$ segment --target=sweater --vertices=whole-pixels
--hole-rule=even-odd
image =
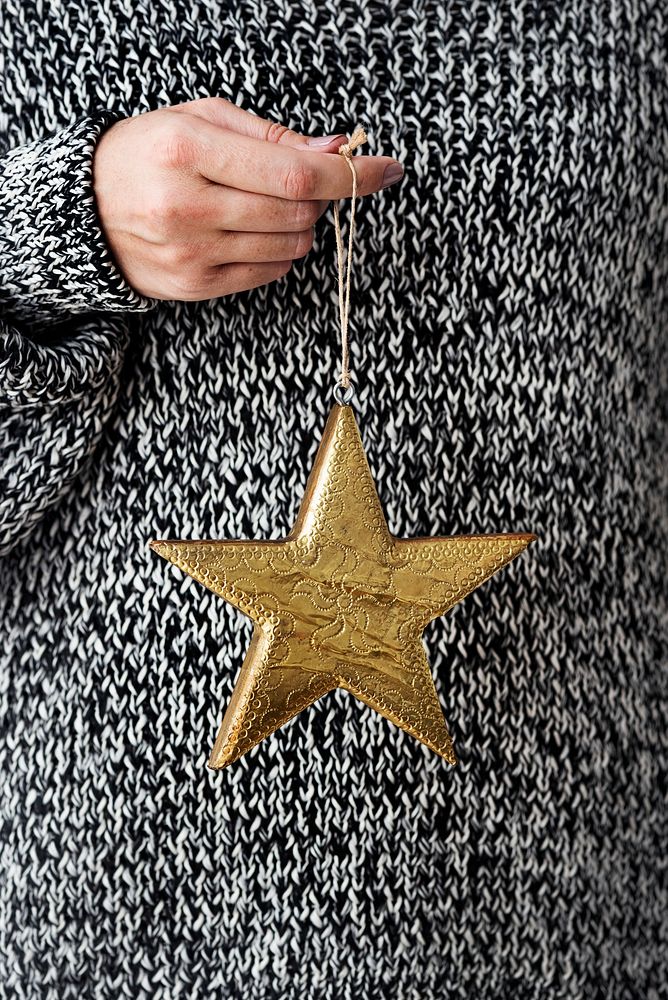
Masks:
[[[467,0],[246,2],[186,0],[6,0],[1,12],[0,271],[0,997],[21,1000],[182,1000],[506,1000],[656,1000],[665,995],[668,922],[666,855],[668,556],[667,384],[668,100],[664,0]],[[331,210],[317,223],[314,248],[278,282],[201,303],[146,299],[127,283],[106,242],[95,200],[92,159],[99,136],[122,117],[213,94],[310,135],[346,132],[367,121],[369,153],[395,156],[406,165],[402,183],[358,201],[351,301],[351,365],[358,378],[354,409],[389,528],[398,537],[527,531],[538,535],[530,549],[428,627],[423,638],[459,764],[452,766],[347,692],[335,689],[223,771],[205,766],[252,633],[249,619],[148,549],[151,538],[283,539],[292,527],[330,406],[339,353],[336,253]]]

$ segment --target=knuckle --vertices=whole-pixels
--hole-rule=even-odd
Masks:
[[[182,170],[191,168],[195,160],[196,146],[191,130],[184,126],[182,121],[170,123],[158,141],[158,148],[157,152],[159,161],[165,168]]]
[[[291,130],[285,125],[275,122],[268,122],[267,125],[265,137],[266,141],[276,143],[280,142],[289,134],[293,134]]]
[[[201,258],[202,254],[199,246],[193,242],[185,241],[179,241],[169,245],[165,248],[164,259],[165,266],[170,270],[179,271],[184,268],[189,268],[196,264]]]
[[[296,243],[294,257],[302,257],[313,247],[314,234],[312,229],[307,229],[296,234]]]
[[[230,103],[218,96],[211,95],[200,98],[195,98],[183,107],[193,107],[207,109],[215,109],[223,105]]]
[[[287,198],[295,201],[312,200],[315,196],[317,185],[317,176],[315,170],[307,164],[297,162],[289,168],[285,175],[284,184],[285,193]]]
[[[312,200],[310,201],[302,201],[295,206],[295,212],[296,222],[300,229],[305,229],[315,224],[318,220],[320,216],[320,202]]]
[[[199,184],[191,184],[186,182],[179,185],[179,201],[181,205],[181,212],[183,219],[188,225],[190,229],[202,232],[211,229],[211,201],[208,190],[204,190]],[[208,185],[211,182],[204,182]]]
[[[196,299],[208,297],[209,279],[207,275],[203,270],[195,268],[191,268],[180,273],[173,278],[171,284],[177,298],[186,300],[191,299]]]
[[[182,202],[169,188],[156,186],[147,201],[145,209],[151,230],[159,237],[165,238],[182,222],[184,215],[184,210]]]

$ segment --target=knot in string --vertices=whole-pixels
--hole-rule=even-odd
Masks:
[[[357,126],[348,142],[339,146],[338,153],[348,158],[357,147],[368,141],[365,129],[361,126]]]
[[[341,372],[336,384],[335,397],[338,402],[349,402],[352,395],[351,377],[349,365],[349,340],[348,333],[349,319],[350,285],[355,215],[355,205],[357,193],[357,175],[353,160],[353,151],[368,140],[366,132],[362,126],[357,126],[348,142],[339,147],[338,153],[344,156],[352,173],[352,190],[348,246],[346,260],[345,294],[344,284],[343,242],[341,232],[338,200],[334,202],[334,216],[336,236],[338,270],[339,310],[341,330]]]

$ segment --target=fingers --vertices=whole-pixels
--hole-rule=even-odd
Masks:
[[[314,229],[310,228],[301,231],[288,233],[261,233],[225,232],[205,249],[205,258],[217,264],[239,262],[272,262],[298,259],[312,249],[314,240]]]
[[[205,239],[187,241],[154,249],[155,264],[167,275],[177,276],[190,272],[205,273],[209,268],[228,263],[278,262],[302,257],[312,248],[314,239],[313,227],[296,232],[282,233],[223,232]]]
[[[310,228],[296,232],[223,232],[185,239],[163,245],[148,244],[136,237],[129,246],[128,259],[136,275],[135,286],[143,294],[153,297],[173,299],[204,299],[227,293],[215,290],[225,286],[228,274],[257,276],[260,284],[264,274],[276,275],[285,273],[288,264],[305,255],[313,247],[314,229]],[[249,270],[249,265],[261,265],[260,270]],[[156,286],[163,290],[162,294],[156,294]]]
[[[182,168],[189,163],[205,178],[226,186],[294,201],[340,199],[352,194],[352,174],[348,164],[341,155],[324,155],[304,147],[298,148],[268,142],[218,127],[203,119],[198,119],[198,126],[183,134],[172,146],[179,163],[171,164]],[[383,188],[388,180],[385,173],[388,168],[403,169],[392,157],[355,155],[358,194],[362,196]]]
[[[330,203],[326,200],[296,201],[224,187],[210,182],[201,195],[196,222],[202,225],[206,224],[207,229],[247,232],[296,232],[314,225],[328,209]]]
[[[343,133],[326,136],[305,136],[279,123],[262,118],[239,107],[230,101],[219,97],[208,97],[173,106],[172,110],[199,117],[214,125],[260,141],[289,146],[296,148],[311,147],[320,151],[334,151],[347,140]]]
[[[214,299],[267,284],[271,281],[277,281],[288,273],[293,264],[292,260],[236,262],[226,264],[218,264],[199,271],[181,275],[154,297],[184,302],[201,302],[207,299]]]
[[[268,122],[222,99],[205,99],[138,115],[113,125],[96,145],[94,179],[97,206],[105,236],[117,263],[129,283],[147,297],[171,300],[197,300],[213,298],[276,280],[313,246],[313,227],[333,200],[351,196],[353,178],[348,163],[336,151],[346,136],[335,137],[319,147],[309,148],[307,138],[276,123]],[[360,196],[391,184],[385,172],[388,167],[402,174],[401,165],[392,158],[354,155]]]
[[[263,285],[278,280],[287,274],[293,263],[292,259],[274,262],[236,262],[213,266],[195,271],[190,271],[167,278],[163,277],[158,281],[150,269],[138,270],[134,286],[139,293],[156,299],[174,301],[201,301],[216,298]]]
[[[231,263],[215,268],[211,277],[205,298],[213,298],[226,295],[245,290],[278,280],[287,274],[293,263],[292,259],[278,262],[254,264],[240,263]]]

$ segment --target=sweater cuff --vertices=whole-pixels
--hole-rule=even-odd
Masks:
[[[57,133],[10,150],[0,161],[0,300],[2,311],[27,322],[60,322],[62,315],[100,311],[145,311],[157,306],[157,300],[143,297],[130,286],[117,266],[104,237],[94,198],[92,162],[96,143],[103,131],[125,116],[119,111],[103,109],[83,117]]]

